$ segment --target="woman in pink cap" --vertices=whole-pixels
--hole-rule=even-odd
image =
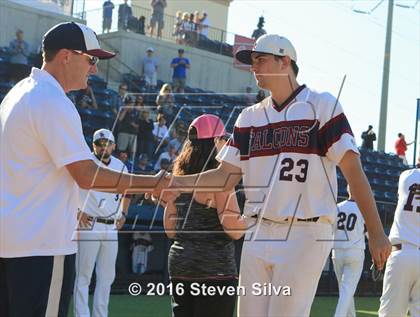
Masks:
[[[214,193],[202,192],[197,190],[193,193],[183,193],[174,201],[168,203],[165,209],[164,218],[164,226],[167,236],[174,240],[169,252],[169,273],[172,284],[172,306],[173,316],[229,317],[233,315],[236,299],[238,274],[235,259],[235,251],[234,240],[241,238],[246,227],[245,222],[241,215],[234,191]],[[206,170],[216,168],[219,164],[215,157],[226,142],[227,136],[223,122],[217,116],[206,114],[195,119],[191,124],[188,131],[188,138],[183,147],[182,151],[175,162],[173,170],[174,175],[184,175],[200,173]]]

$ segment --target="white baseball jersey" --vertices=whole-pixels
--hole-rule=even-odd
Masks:
[[[81,189],[80,194],[81,210],[91,216],[96,217],[106,218],[110,217],[114,219],[118,217],[118,214],[121,210],[120,202],[121,202],[122,195],[117,193],[110,193],[102,192],[91,190],[85,190]],[[94,160],[99,166],[108,168],[116,171],[120,173],[123,172],[128,173],[127,169],[124,163],[118,159],[112,156],[108,165],[104,164],[103,162],[96,158],[96,156],[92,154]]]
[[[420,168],[415,168],[403,172],[400,176],[398,190],[398,204],[394,216],[394,220],[389,237],[392,244],[395,244],[403,242],[407,242],[420,247]]]
[[[364,228],[364,219],[355,201],[351,200],[347,200],[338,204],[339,211],[337,217],[335,229],[334,234],[334,244],[333,248],[338,248],[349,249],[347,248],[365,249]]]
[[[319,93],[311,90],[304,85],[299,88],[281,105],[273,104],[273,100],[270,96],[261,102],[243,110],[236,121],[232,137],[217,156],[218,160],[227,162],[242,169],[245,194],[247,198],[243,213],[248,216],[262,213],[262,217],[277,221],[294,215],[298,218],[310,218],[320,216],[329,216],[333,222],[336,216],[337,181],[336,176],[336,166],[348,150],[359,153],[349,124],[337,99],[328,93]]]

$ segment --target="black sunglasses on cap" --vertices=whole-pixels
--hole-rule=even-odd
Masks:
[[[109,140],[105,139],[100,139],[95,141],[94,140],[94,144],[99,147],[105,147],[113,144],[113,142]]]

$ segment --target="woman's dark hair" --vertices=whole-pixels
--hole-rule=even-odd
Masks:
[[[203,139],[197,139],[197,132],[194,127],[190,127],[188,134],[188,138],[184,144],[181,152],[176,159],[174,163],[173,170],[173,175],[186,175],[199,173],[207,170],[216,168],[219,164],[215,157],[217,153],[213,138]]]

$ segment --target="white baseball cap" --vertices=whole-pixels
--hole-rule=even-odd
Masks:
[[[100,129],[96,131],[95,130],[93,137],[93,142],[94,142],[101,139],[105,139],[110,141],[114,143],[115,143],[115,139],[112,132],[110,130],[106,129]]]
[[[150,48],[147,48],[146,52],[150,51],[153,52],[154,52],[154,48],[152,47],[148,47]]]
[[[237,52],[235,57],[242,63],[250,65],[252,64],[251,54],[254,52],[258,53],[269,54],[277,56],[289,56],[293,61],[297,62],[296,51],[292,44],[287,38],[274,34],[268,34],[260,37],[256,42],[252,50],[242,50]]]

